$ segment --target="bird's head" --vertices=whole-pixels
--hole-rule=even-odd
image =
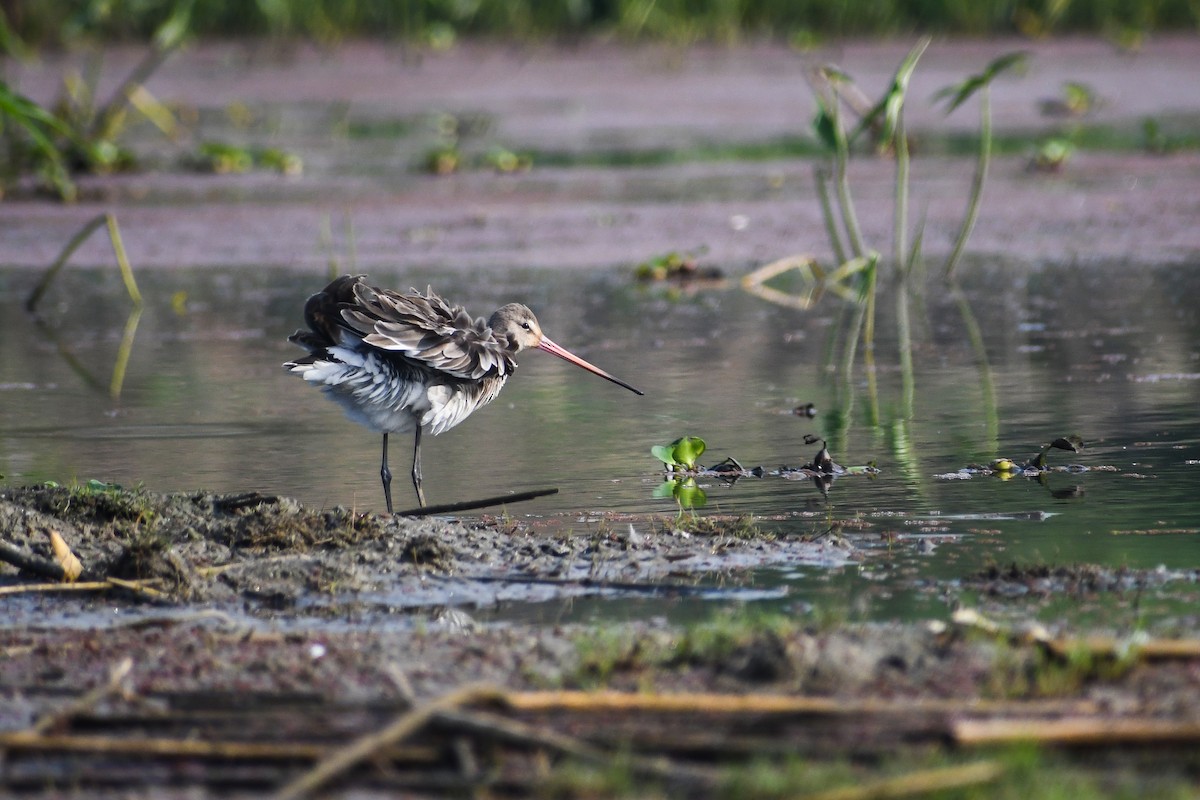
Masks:
[[[640,395],[644,393],[559,346],[544,335],[534,313],[526,306],[514,303],[503,306],[493,313],[489,320],[488,324],[497,340],[508,343],[508,347],[514,355],[526,349],[539,349],[563,359]]]
[[[501,342],[506,342],[509,348],[514,354],[526,349],[538,348],[544,338],[539,323],[531,309],[524,305],[514,303],[503,306],[493,313],[488,322],[488,326],[492,329],[494,337]]]

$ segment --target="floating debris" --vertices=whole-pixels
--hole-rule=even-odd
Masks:
[[[641,282],[651,282],[670,281],[689,284],[694,282],[715,283],[724,280],[724,275],[719,267],[700,267],[696,255],[673,251],[649,259],[637,265],[635,272],[636,279]]]
[[[1076,474],[1095,471],[1116,471],[1116,467],[1106,466],[1089,466],[1078,464],[1073,464],[1051,467],[1046,465],[1046,454],[1053,449],[1059,449],[1077,453],[1084,449],[1083,441],[1078,435],[1055,438],[1051,443],[1043,446],[1037,454],[1025,462],[1019,463],[1010,458],[1004,457],[994,459],[986,465],[970,464],[954,472],[937,474],[932,477],[941,480],[963,480],[978,476],[997,476],[1004,480],[1017,476],[1029,478],[1038,478],[1048,473],[1072,473]]]
[[[818,413],[814,403],[810,402],[795,407],[791,412],[795,415],[810,418],[814,418]]]

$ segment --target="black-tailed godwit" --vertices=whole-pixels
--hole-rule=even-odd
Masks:
[[[393,513],[388,462],[388,435],[394,433],[414,432],[412,480],[421,506],[426,506],[421,477],[420,446],[423,430],[436,435],[456,426],[477,409],[495,399],[516,367],[515,356],[524,349],[536,348],[562,358],[642,396],[642,392],[559,346],[544,335],[531,309],[516,303],[502,306],[487,319],[473,318],[460,306],[451,306],[432,291],[402,293],[369,286],[362,276],[342,276],[308,299],[304,309],[308,330],[299,330],[288,339],[308,350],[309,354],[283,365],[292,372],[317,385],[342,406],[349,418],[382,434],[382,465],[380,471],[388,512]]]

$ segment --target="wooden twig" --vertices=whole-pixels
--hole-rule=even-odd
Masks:
[[[124,680],[132,670],[133,664],[132,658],[126,657],[110,669],[108,682],[93,689],[62,708],[44,715],[30,727],[29,732],[41,735],[79,714],[91,710],[104,699],[121,691]]]
[[[1109,746],[1136,744],[1200,744],[1200,723],[1193,721],[1181,721],[1152,718],[1107,718],[1098,716],[1055,720],[1035,719],[962,720],[955,723],[952,729],[953,740],[958,744],[976,746],[1028,742],[1043,744]]]
[[[1057,656],[1064,657],[1083,649],[1095,656],[1118,658],[1127,652],[1145,660],[1200,659],[1200,639],[1155,639],[1142,642],[1129,642],[1114,638],[1097,636],[1074,639],[1053,639],[1042,642],[1046,649]]]
[[[154,588],[148,585],[149,581],[131,581],[110,576],[106,578],[106,582],[112,586],[130,591],[149,599],[158,601],[165,600],[170,600],[171,596],[167,593]]]
[[[416,508],[395,512],[395,516],[416,517],[465,511],[526,501],[545,496],[557,494],[559,490],[555,488],[548,488],[469,501]]]
[[[805,795],[806,800],[880,800],[884,798],[898,798],[924,796],[936,792],[969,787],[993,782],[1003,775],[1003,766],[994,761],[981,761],[963,765],[922,770],[896,777],[866,782],[854,786]]]
[[[607,763],[612,757],[611,753],[572,736],[492,714],[475,711],[452,710],[440,712],[436,717],[437,721],[457,730],[485,737],[507,744],[539,748],[593,763]],[[710,780],[713,776],[707,771],[689,767],[685,768],[674,765],[667,759],[630,754],[626,763],[632,772],[643,776],[696,782]]]
[[[54,581],[63,581],[65,577],[65,571],[62,565],[54,561],[40,557],[4,541],[0,541],[0,561],[6,562],[20,569]],[[6,589],[12,589],[18,587],[0,587],[0,594]]]
[[[513,692],[505,694],[501,701],[515,710],[538,713],[550,711],[597,712],[625,711],[669,713],[781,715],[805,714],[838,716],[876,714],[958,713],[1055,714],[1069,713],[1086,714],[1096,710],[1095,704],[1085,700],[1052,700],[1018,701],[972,699],[932,698],[897,701],[849,700],[841,698],[762,694],[735,695],[685,692],[660,694],[614,692],[550,691],[546,692]]]
[[[275,795],[276,800],[292,800],[315,792],[342,773],[403,739],[425,726],[437,714],[470,704],[501,699],[504,692],[495,686],[484,684],[471,684],[448,693],[403,714],[382,730],[362,737],[324,758],[310,770],[282,788]]]
[[[170,597],[151,588],[153,584],[157,583],[159,579],[149,579],[137,581],[128,581],[119,579],[110,578],[102,581],[89,581],[70,583],[46,583],[22,584],[7,586],[0,586],[0,596],[27,593],[84,592],[95,591],[107,591],[116,588],[122,588],[137,592],[152,592],[165,598]]]
[[[223,741],[205,741],[194,739],[148,738],[131,738],[96,735],[42,735],[28,731],[0,732],[0,749],[52,752],[80,752],[89,754],[154,757],[184,757],[241,760],[316,760],[328,753],[329,747],[316,743],[286,742],[282,743]],[[436,754],[423,748],[423,761],[431,760]]]

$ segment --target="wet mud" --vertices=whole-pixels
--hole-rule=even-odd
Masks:
[[[346,744],[466,691],[460,708],[432,715],[417,735],[329,778],[334,792],[401,791],[432,797],[486,789],[523,797],[556,790],[563,796],[596,796],[576,783],[579,758],[601,769],[643,774],[665,796],[719,797],[740,769],[788,760],[916,758],[954,742],[960,755],[1023,730],[1085,726],[1088,753],[1120,752],[1122,774],[1150,774],[1168,759],[1167,777],[1181,786],[1196,764],[1186,755],[1200,712],[1200,642],[1125,636],[1103,641],[997,623],[970,612],[945,623],[868,625],[732,611],[684,628],[659,621],[589,625],[480,624],[471,613],[502,598],[559,599],[591,593],[688,592],[715,578],[735,584],[737,569],[782,561],[836,563],[867,556],[836,535],[789,541],[745,519],[596,516],[531,524],[506,515],[465,520],[387,517],[339,508],[312,511],[286,498],[254,494],[161,494],[93,484],[6,489],[0,495],[0,531],[36,567],[56,564],[48,533],[57,532],[84,566],[78,581],[96,585],[86,595],[9,565],[0,568],[0,588],[28,587],[38,603],[0,628],[0,748],[7,749],[6,788],[37,794],[68,784],[98,796],[119,786],[123,796],[192,797],[235,790],[253,796],[289,785]],[[969,576],[963,583],[1003,602],[1025,592],[1086,595],[1132,592],[1158,581],[1197,579],[1126,570],[1012,566]],[[631,743],[654,759],[622,761]],[[996,763],[990,782],[1012,768]],[[49,611],[57,624],[32,622]],[[15,611],[20,594],[3,599]]]
[[[72,487],[34,487],[0,490],[0,530],[11,545],[50,565],[55,561],[48,532],[57,531],[84,566],[80,581],[102,581],[110,576],[129,581],[151,581],[141,600],[199,604],[267,620],[285,609],[300,617],[339,618],[373,596],[386,612],[447,606],[480,607],[504,601],[545,600],[596,594],[661,594],[694,592],[702,579],[774,563],[844,564],[854,555],[844,544],[832,541],[785,541],[741,518],[596,515],[526,521],[506,516],[469,519],[389,517],[338,507],[320,511],[304,508],[291,499],[257,494],[162,494],[95,484]],[[12,577],[17,570],[10,565],[0,571]]]

